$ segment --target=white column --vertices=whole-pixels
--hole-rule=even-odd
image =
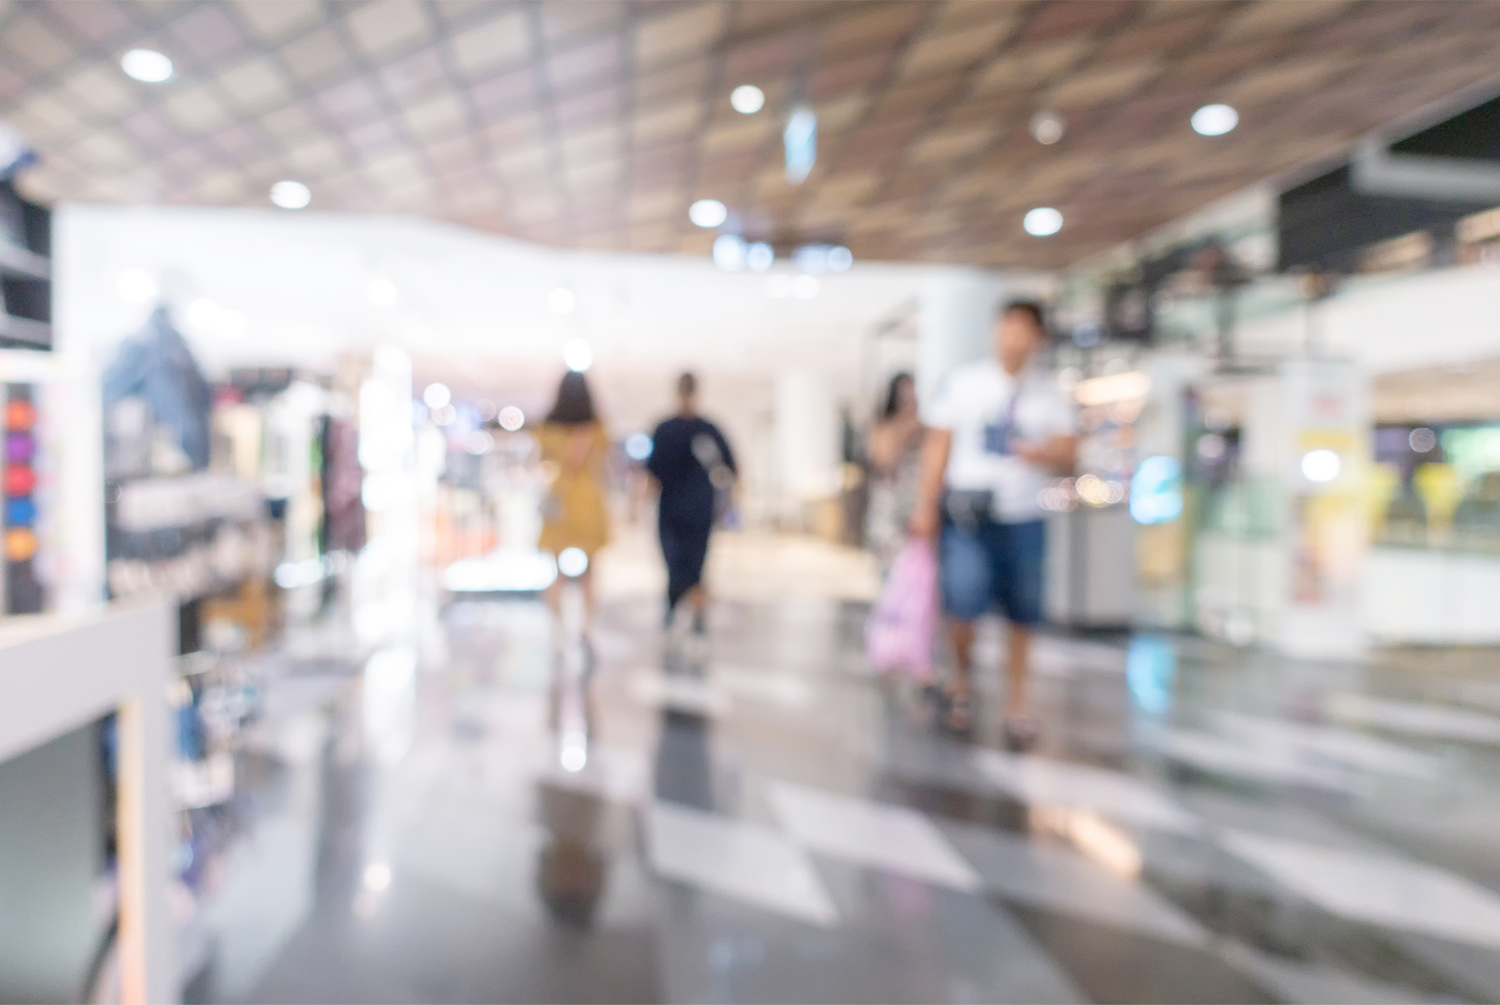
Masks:
[[[981,358],[990,352],[995,310],[1005,295],[1006,283],[995,274],[965,269],[940,269],[933,272],[921,291],[918,307],[918,354],[916,380],[919,398],[924,404],[931,401],[947,374],[956,366]]]
[[[811,370],[784,371],[776,377],[774,415],[780,515],[795,521],[801,518],[805,502],[836,496],[841,484],[840,420],[836,399],[825,377]]]

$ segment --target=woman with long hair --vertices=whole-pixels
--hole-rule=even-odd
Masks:
[[[577,549],[589,560],[577,577],[584,590],[586,617],[585,632],[592,621],[594,606],[592,575],[595,556],[609,541],[609,528],[604,496],[604,471],[608,445],[606,432],[595,411],[592,395],[583,373],[570,371],[561,380],[554,405],[537,432],[543,463],[551,478],[551,486],[543,508],[544,523],[538,546],[560,559],[569,549]],[[560,603],[560,583],[554,583],[547,596],[555,611]],[[569,563],[565,560],[560,563],[567,572]]]
[[[881,565],[882,572],[887,572],[906,540],[906,530],[916,502],[921,448],[925,431],[919,418],[914,382],[910,373],[901,372],[892,377],[877,421],[868,440],[868,459],[871,477],[870,501],[867,513],[866,539]]]

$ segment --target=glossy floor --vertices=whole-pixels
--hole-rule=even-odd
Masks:
[[[715,609],[707,643],[663,639],[657,602],[620,598],[604,604],[592,654],[553,644],[550,616],[536,601],[461,601],[444,606],[412,641],[350,660],[295,647],[270,662],[266,715],[242,761],[244,831],[197,923],[206,937],[190,997],[226,1001],[1235,1001],[1500,1001],[1500,668],[1489,658],[1391,655],[1362,666],[1301,664],[1188,638],[1042,639],[1037,648],[1037,697],[1045,728],[1041,748],[1024,758],[998,750],[993,684],[973,741],[941,734],[919,686],[865,675],[860,654],[863,604],[801,598],[724,601]],[[1001,650],[995,626],[981,640],[991,659]]]

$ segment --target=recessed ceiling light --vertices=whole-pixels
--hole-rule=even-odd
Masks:
[[[1033,116],[1030,122],[1030,131],[1034,139],[1039,143],[1045,145],[1051,145],[1056,143],[1063,137],[1066,126],[1065,121],[1055,113],[1043,111]]]
[[[311,197],[310,189],[303,183],[290,180],[277,181],[270,189],[270,200],[279,207],[287,209],[300,209],[305,207],[310,203]]]
[[[737,111],[743,114],[752,114],[762,109],[765,102],[764,92],[757,86],[749,84],[737,86],[731,93],[731,105]]]
[[[1057,209],[1049,207],[1040,207],[1030,210],[1023,219],[1023,227],[1027,233],[1036,236],[1049,236],[1057,233],[1063,225],[1063,216]]]
[[[1238,114],[1234,108],[1225,104],[1209,104],[1198,109],[1191,117],[1192,128],[1203,136],[1216,136],[1223,135],[1233,130],[1238,124]]]
[[[162,53],[146,49],[132,49],[125,53],[121,60],[121,67],[126,74],[135,79],[144,82],[159,83],[170,79],[173,73],[173,65],[170,59]]]
[[[728,214],[727,209],[722,202],[712,199],[702,199],[693,203],[689,210],[689,217],[692,223],[702,228],[712,228],[720,226],[726,221]]]

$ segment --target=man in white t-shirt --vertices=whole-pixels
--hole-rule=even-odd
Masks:
[[[1073,408],[1055,383],[1027,365],[1047,337],[1041,306],[1031,301],[1013,301],[1000,310],[994,333],[995,356],[959,367],[950,374],[926,416],[929,429],[923,449],[921,485],[910,530],[913,537],[937,541],[942,599],[955,654],[955,674],[947,693],[947,724],[962,731],[972,727],[971,656],[976,619],[998,604],[1009,623],[1004,732],[1009,747],[1026,750],[1036,742],[1037,728],[1029,713],[1029,646],[1031,630],[1041,619],[1044,526],[1039,494],[1053,478],[1074,468],[1077,450]]]

